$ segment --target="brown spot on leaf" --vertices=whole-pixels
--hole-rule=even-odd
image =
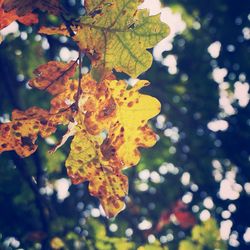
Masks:
[[[128,107],[132,107],[134,103],[132,101],[127,104]]]
[[[17,130],[18,128],[19,127],[15,124],[12,126],[13,130]]]
[[[22,124],[21,122],[17,122],[16,124],[19,128],[20,126],[21,128]]]
[[[16,137],[21,137],[21,133],[17,132],[15,134]]]
[[[10,127],[8,126],[4,128],[5,132],[8,132],[10,129]]]
[[[116,150],[110,143],[110,141],[107,137],[103,142],[101,146],[101,151],[105,159],[106,160],[110,160],[115,154]]]
[[[40,122],[42,125],[47,125],[48,121],[46,119],[42,118],[41,117]]]
[[[76,150],[79,151],[83,150],[82,149],[80,146],[76,146]]]

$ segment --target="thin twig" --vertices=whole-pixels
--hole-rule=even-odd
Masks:
[[[67,31],[68,31],[70,36],[73,37],[75,36],[75,34],[71,27],[71,23],[72,22],[68,21],[62,14],[60,15],[67,29]]]
[[[80,96],[82,92],[81,86],[82,72],[82,58],[81,51],[79,48],[79,69],[78,67],[79,72],[78,83],[78,87],[76,96],[76,100],[77,108],[79,108],[79,102]]]

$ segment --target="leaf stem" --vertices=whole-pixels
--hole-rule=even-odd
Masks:
[[[76,100],[77,108],[79,108],[79,102],[80,96],[82,92],[81,86],[82,72],[82,53],[80,49],[79,50],[79,63],[78,67],[80,68],[78,68],[79,72],[78,83],[78,87],[76,96]]]

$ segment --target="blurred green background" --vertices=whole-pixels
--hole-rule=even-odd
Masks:
[[[54,154],[50,155],[48,151],[57,140],[55,136],[38,142],[40,148],[34,155],[26,159],[21,159],[13,152],[3,153],[0,157],[0,249],[98,249],[102,250],[123,249],[155,250],[159,249],[180,250],[250,249],[250,117],[249,94],[250,59],[250,2],[245,0],[216,0],[205,1],[183,0],[167,0],[161,2],[157,0],[146,0],[144,7],[150,7],[151,14],[156,14],[160,9],[162,20],[170,25],[171,35],[152,50],[155,60],[150,70],[139,77],[143,79],[148,79],[152,84],[142,91],[158,98],[162,104],[162,111],[151,123],[160,138],[157,145],[151,149],[143,150],[143,157],[138,166],[124,171],[129,177],[129,195],[126,200],[127,206],[115,219],[108,220],[104,216],[97,199],[88,195],[87,184],[72,185],[67,177],[64,162],[69,152],[69,142]],[[15,23],[1,31],[4,40],[0,46],[0,122],[6,122],[14,108],[23,109],[35,105],[48,109],[50,96],[46,93],[28,88],[27,83],[37,66],[52,60],[68,61],[77,57],[77,49],[70,39],[57,36],[41,36],[36,33],[40,25],[57,25],[62,22],[59,18],[41,14],[40,24],[31,28]],[[85,13],[81,1],[65,1],[61,2],[74,18]],[[60,128],[56,135],[58,139],[66,128]],[[135,79],[128,79],[126,75],[118,74],[132,84]],[[88,71],[89,61],[85,60],[84,72]]]

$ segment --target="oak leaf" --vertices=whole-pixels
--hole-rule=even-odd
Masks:
[[[152,48],[154,45],[167,36],[168,32],[168,28],[166,24],[160,22],[159,15],[151,16],[150,17],[147,10],[137,10],[138,6],[143,2],[139,0],[134,1],[130,0],[121,1],[117,0],[92,1],[86,0],[85,6],[86,6],[87,15],[82,17],[80,21],[80,28],[74,38],[78,43],[80,48],[89,54],[94,68],[94,72],[99,72],[103,75],[105,71],[109,71],[113,69],[127,73],[132,77],[136,77],[149,68],[152,63],[152,56],[146,49]]]
[[[56,131],[57,125],[65,123],[60,114],[54,115],[43,109],[36,107],[32,107],[25,111],[14,110],[12,113],[12,121],[4,124],[0,124],[0,153],[6,151],[15,150],[18,155],[22,157],[26,157],[29,156],[36,151],[37,147],[35,143],[39,133],[43,138],[47,137]]]
[[[100,201],[107,217],[113,217],[124,208],[124,198],[127,194],[128,190],[128,184],[127,177],[122,174],[120,170],[108,165],[109,163],[102,160],[103,156],[100,150],[100,146],[103,140],[101,136],[93,136],[86,131],[83,124],[79,123],[78,127],[78,131],[75,135],[71,145],[71,150],[66,163],[68,174],[71,178],[73,183],[77,184],[85,181],[89,181],[89,188],[90,194],[100,199]]]
[[[51,61],[46,64],[40,66],[33,72],[36,76],[29,81],[29,85],[34,88],[41,90],[46,90],[55,97],[51,101],[51,107],[50,111],[53,113],[67,109],[70,105],[74,103],[74,98],[77,91],[77,84],[78,84],[76,80],[70,79],[74,76],[77,65],[77,61],[72,61],[68,63],[64,63],[56,61]]]
[[[85,6],[87,14],[81,18],[78,27],[73,27],[76,34],[72,37],[78,44],[81,49],[88,55],[92,63],[92,75],[96,80],[104,79],[109,72],[114,69],[126,73],[132,77],[136,77],[148,69],[152,63],[152,55],[146,50],[155,46],[160,41],[168,35],[169,31],[168,26],[160,21],[160,15],[150,16],[147,10],[138,10],[138,5],[143,1],[139,0],[135,1],[129,0],[122,1],[116,0],[104,0],[100,1],[85,0]],[[47,34],[56,34],[69,35],[65,26],[55,28],[41,28],[40,33]]]
[[[59,93],[63,92],[66,88],[67,82],[75,73],[76,68],[77,66],[76,62],[72,61],[70,63],[66,63],[55,61],[51,61],[46,64],[40,65],[38,68],[34,70],[34,74],[37,76],[29,81],[29,86],[37,88],[41,90],[46,90],[53,95],[59,94]]]
[[[89,96],[83,107],[84,112],[86,112],[85,121],[85,126],[89,133],[93,134],[97,134],[103,131],[108,131],[108,134],[102,145],[102,152],[106,160],[111,161],[117,166],[126,167],[132,166],[137,164],[140,158],[138,147],[150,147],[154,145],[156,141],[156,137],[152,130],[147,125],[148,120],[157,115],[160,111],[160,104],[157,99],[147,95],[140,94],[138,91],[149,83],[142,80],[137,82],[134,87],[128,89],[128,85],[125,81],[107,80],[107,79],[96,85],[97,91],[91,93],[87,90]],[[89,87],[93,90],[94,83],[92,81],[92,87]],[[83,85],[83,93],[85,88],[86,84]]]
[[[5,151],[14,150],[22,157],[27,157],[36,151],[37,147],[35,142],[39,134],[44,138],[47,137],[56,131],[56,127],[60,124],[68,125],[69,124],[74,113],[70,107],[70,103],[67,103],[67,97],[73,103],[75,93],[74,88],[76,89],[76,82],[70,78],[74,75],[77,64],[76,62],[64,63],[53,61],[39,67],[34,71],[37,76],[30,80],[29,84],[33,87],[50,92],[54,96],[51,102],[51,108],[49,111],[36,107],[32,107],[25,111],[14,110],[12,113],[12,121],[4,124],[0,124],[0,153]]]

